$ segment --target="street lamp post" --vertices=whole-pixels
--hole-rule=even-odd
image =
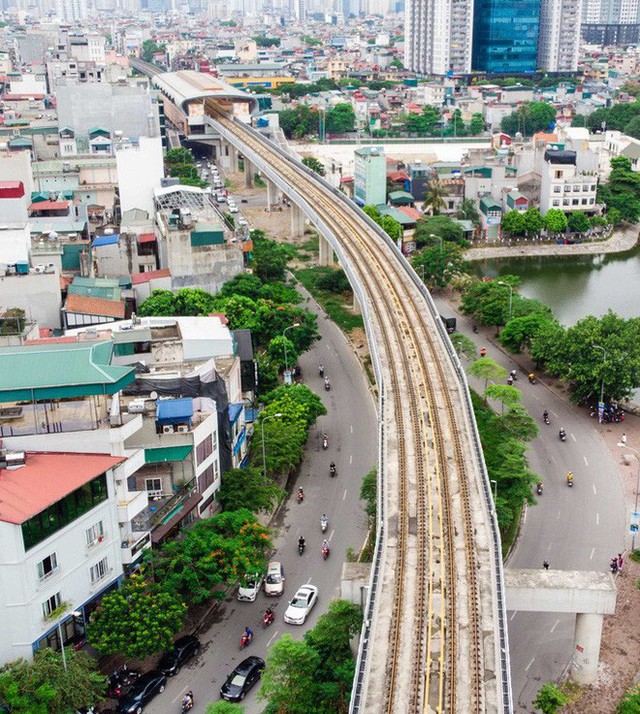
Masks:
[[[444,251],[443,250],[443,238],[432,233],[429,237],[437,239],[439,242],[440,248],[440,252]]]
[[[509,306],[509,319],[511,319],[512,315],[512,306],[513,290],[513,286],[506,282],[502,281],[498,281],[498,285],[504,286],[508,287],[510,291]]]
[[[592,347],[599,350],[603,351],[603,374],[601,384],[600,401],[600,405],[601,403],[604,410],[604,383],[605,375],[604,368],[606,360],[607,353],[605,349],[598,345],[593,344]],[[600,422],[602,419],[600,416]]]
[[[261,422],[262,451],[263,461],[263,475],[266,479],[266,454],[264,436],[264,426],[266,421],[273,418],[277,418],[282,417],[282,413],[277,413],[272,415],[268,415],[263,418]]]
[[[627,445],[623,442],[619,442],[618,446],[629,450],[634,452],[638,465],[636,481],[635,496],[634,515],[638,510],[638,492],[640,488],[640,451],[634,448]],[[635,542],[636,530],[632,528],[632,541],[631,552],[633,553],[635,549]]]
[[[284,349],[285,371],[285,382],[286,380],[286,376],[289,372],[288,367],[287,354],[286,341],[283,342]],[[300,326],[300,323],[294,323],[283,330],[282,335],[284,339],[287,331]]]
[[[494,485],[494,506],[497,501],[497,480],[491,479],[490,478],[490,482]]]

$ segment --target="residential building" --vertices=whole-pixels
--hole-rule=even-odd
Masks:
[[[56,14],[59,19],[71,22],[79,22],[85,20],[88,16],[88,7],[87,0],[56,0],[55,4]]]
[[[597,210],[596,201],[596,195],[598,178],[596,170],[580,170],[580,152],[565,150],[548,149],[544,152],[543,160],[540,164],[540,209],[543,215],[551,208],[559,209],[566,212],[581,211],[593,214]]]
[[[98,454],[56,453],[15,453],[0,449],[0,540],[3,545],[0,554],[2,585],[0,589],[0,617],[3,623],[3,635],[0,639],[0,664],[23,657],[29,660],[34,651],[42,647],[60,648],[60,635],[66,647],[83,640],[87,620],[103,595],[117,584],[123,573],[116,481],[124,472],[121,466],[127,458]]]
[[[501,203],[495,200],[493,196],[489,194],[481,198],[479,202],[479,211],[481,222],[482,233],[487,240],[494,240],[498,238],[500,231],[500,224],[503,213]]]
[[[540,9],[540,28],[538,48],[538,62],[537,67],[547,72],[577,72],[580,37],[579,29],[581,21],[582,0],[541,0]]]
[[[640,41],[640,6],[637,0],[583,0],[581,31],[582,37],[587,43],[608,46],[621,46],[635,44]]]
[[[506,3],[502,0],[475,0],[474,11],[473,44],[472,66],[474,70],[486,72],[490,74],[534,72],[537,67],[538,40],[541,6],[541,0],[522,0],[516,3]]]
[[[386,204],[386,161],[383,147],[363,147],[354,150],[354,199],[360,206]]]
[[[469,0],[408,0],[405,4],[405,34],[404,65],[408,70],[427,75],[445,75],[450,72],[459,73],[470,72],[472,65],[471,53],[473,34],[473,2]]]

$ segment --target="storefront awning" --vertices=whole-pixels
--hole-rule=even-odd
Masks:
[[[203,498],[201,493],[195,493],[183,503],[180,509],[166,522],[156,527],[152,532],[152,543],[155,545],[159,543],[186,517],[193,511]]]
[[[176,462],[182,461],[189,456],[193,449],[193,445],[186,445],[184,446],[179,446],[152,448],[145,449],[145,463],[153,463]]]

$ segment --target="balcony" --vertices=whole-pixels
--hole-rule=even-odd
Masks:
[[[60,574],[61,570],[59,565],[53,569],[46,573],[40,577],[36,577],[37,582],[36,586],[38,590],[43,587],[48,587],[51,582]]]
[[[148,493],[145,491],[132,491],[127,493],[127,496],[118,500],[118,523],[131,523],[144,509],[148,507]]]
[[[121,541],[121,560],[124,565],[129,565],[139,559],[145,549],[150,547],[151,536],[149,532],[145,532],[141,538],[140,534],[134,535],[132,534],[128,539]]]

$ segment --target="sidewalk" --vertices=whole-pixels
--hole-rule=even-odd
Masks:
[[[493,258],[505,258],[535,256],[546,256],[595,255],[624,252],[632,249],[638,244],[639,230],[637,226],[630,226],[623,230],[615,231],[608,240],[571,244],[536,244],[528,242],[519,242],[514,245],[492,246],[471,248],[464,253],[465,259],[471,261],[480,261]]]

